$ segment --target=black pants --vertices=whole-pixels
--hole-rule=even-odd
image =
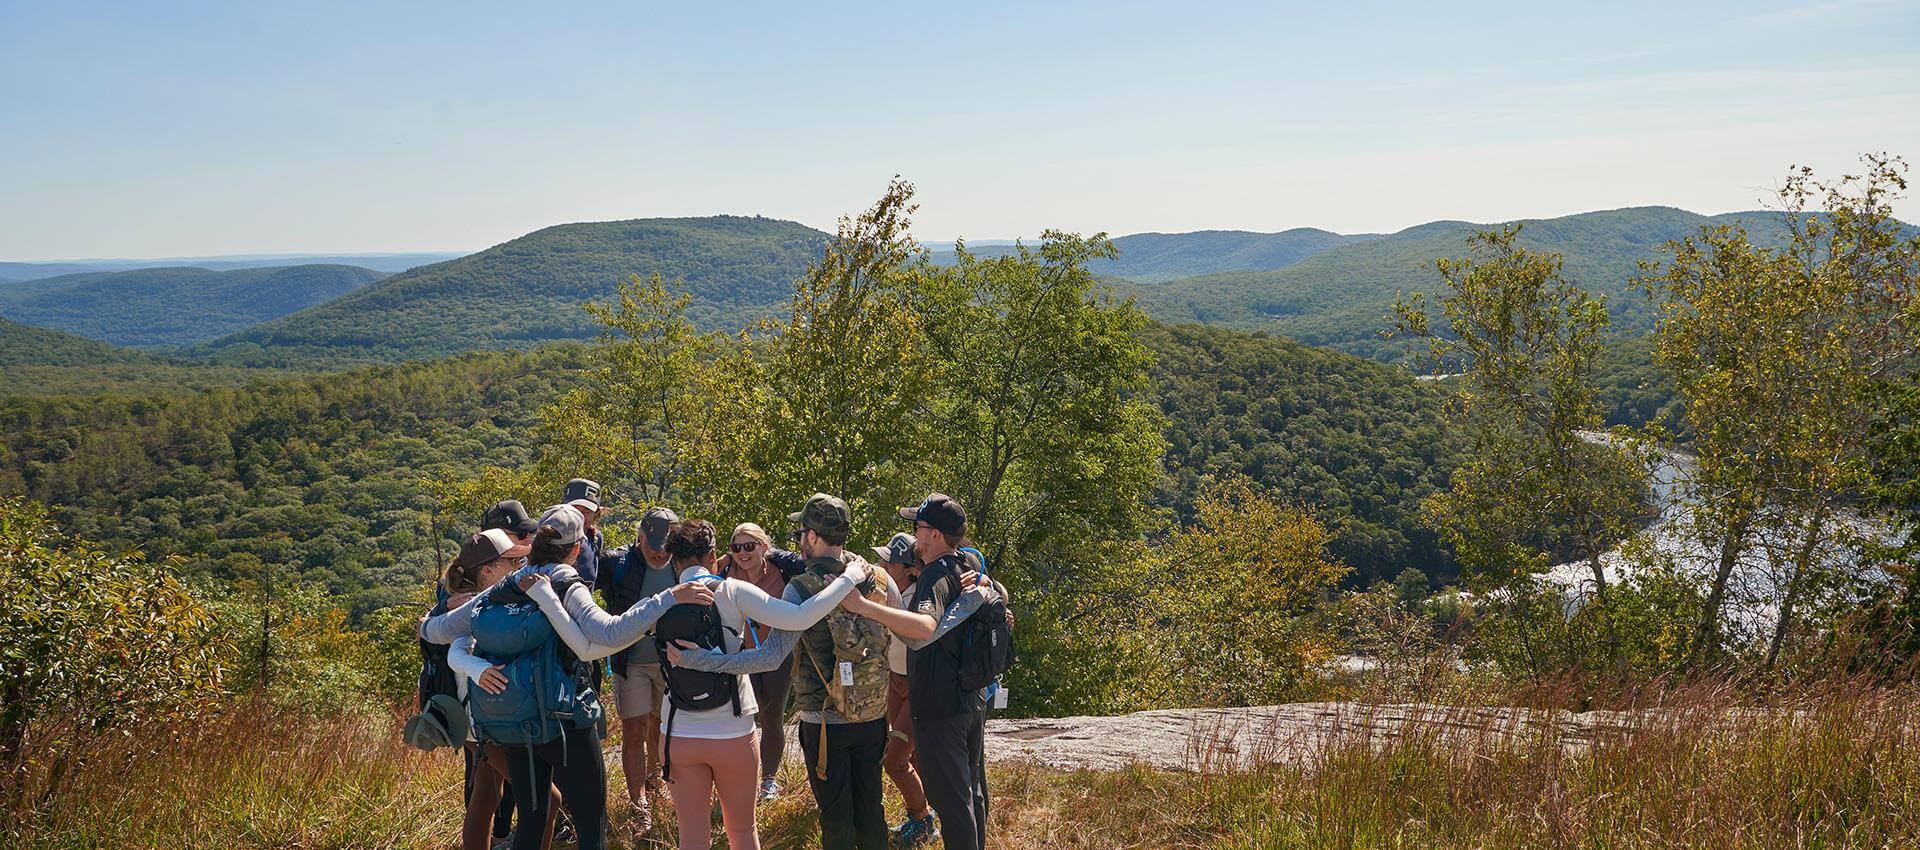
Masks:
[[[760,731],[759,752],[760,778],[773,778],[777,774],[785,753],[785,709],[793,676],[796,655],[791,655],[781,666],[771,671],[749,674],[749,679],[758,708],[757,725]]]
[[[511,831],[513,806],[512,790],[510,785],[503,789],[502,797],[493,820],[492,833],[495,838],[506,838]],[[473,776],[476,766],[474,750],[467,747],[462,747],[465,763],[463,787],[463,799],[470,799],[472,794]]]
[[[825,725],[825,780],[816,772],[820,761],[823,724],[799,723],[799,736],[810,785],[819,810],[823,850],[886,850],[890,837],[883,806],[882,762],[888,737],[885,717],[866,722]]]
[[[513,850],[538,850],[544,841],[543,828],[547,822],[550,783],[558,787],[577,833],[579,850],[605,850],[604,828],[607,786],[605,767],[595,731],[590,729],[568,729],[562,737],[533,747],[505,747],[510,780],[521,828],[514,833]]]
[[[942,718],[914,718],[912,722],[915,748],[915,760],[931,806],[938,816],[942,839],[947,850],[982,850],[986,842],[988,803],[984,753],[984,711],[973,711]]]

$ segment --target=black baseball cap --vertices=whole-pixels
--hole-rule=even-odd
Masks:
[[[517,535],[532,535],[537,528],[537,523],[530,515],[522,503],[516,500],[506,500],[497,503],[485,511],[481,529],[501,529]]]
[[[645,512],[640,521],[640,532],[649,548],[663,551],[667,536],[673,526],[681,522],[681,518],[672,510],[663,506],[654,506]]]
[[[958,535],[964,533],[966,514],[963,507],[956,501],[942,493],[935,492],[929,494],[919,506],[899,508],[899,517],[912,522],[924,522],[938,530],[951,535]]]
[[[592,480],[581,478],[576,478],[569,481],[565,486],[561,503],[597,513],[601,510],[601,486]]]

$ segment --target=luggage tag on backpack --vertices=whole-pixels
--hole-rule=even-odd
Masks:
[[[995,688],[992,700],[992,705],[994,709],[1007,709],[1009,697],[1007,688],[1003,686],[999,686]]]
[[[839,681],[841,686],[846,687],[850,687],[854,685],[854,667],[852,662],[842,661],[839,664]]]

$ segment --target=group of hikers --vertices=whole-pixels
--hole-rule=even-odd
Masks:
[[[956,500],[937,492],[897,513],[910,526],[864,556],[848,548],[853,519],[844,499],[820,492],[788,517],[790,552],[757,523],[741,522],[722,540],[711,520],[681,517],[664,505],[645,510],[633,545],[603,549],[600,484],[574,478],[557,503],[534,517],[517,500],[496,503],[443,572],[438,603],[419,626],[423,658],[419,713],[408,721],[406,735],[417,747],[461,747],[467,761],[462,850],[545,850],[558,834],[585,850],[604,848],[609,821],[603,748],[608,722],[599,700],[608,672],[621,736],[621,758],[636,843],[652,826],[656,806],[671,800],[681,848],[710,848],[715,793],[730,848],[758,849],[755,802],[778,799],[790,701],[825,850],[921,846],[937,838],[949,849],[985,847],[988,805],[984,753],[984,718],[1011,658],[1012,617],[1004,587],[988,577],[986,559],[968,540],[966,512]],[[891,829],[884,813],[883,771],[900,792],[908,818]]]

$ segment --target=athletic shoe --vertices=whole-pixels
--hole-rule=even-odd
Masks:
[[[940,836],[934,814],[930,812],[923,818],[910,818],[893,831],[893,838],[897,846],[903,848],[913,848],[932,841]]]
[[[633,837],[636,844],[643,842],[652,826],[652,807],[645,794],[639,799],[630,801],[630,824]]]
[[[782,786],[776,778],[765,778],[760,784],[756,799],[757,803],[775,800],[779,797],[782,791]]]

